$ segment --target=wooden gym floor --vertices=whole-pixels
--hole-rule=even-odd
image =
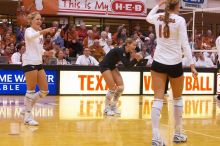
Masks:
[[[151,106],[153,100],[153,96],[123,96],[120,101],[119,105],[121,110],[121,117],[103,117],[104,100],[104,96],[50,96],[43,100],[35,106],[33,113],[37,121],[39,121],[40,125],[36,127],[27,126],[22,124],[22,118],[20,115],[20,111],[23,106],[23,96],[0,96],[0,146],[151,146],[151,122],[150,118]],[[220,146],[220,109],[212,96],[184,96],[184,116],[183,114],[185,132],[188,136],[188,142],[184,144],[178,144],[180,146]],[[169,100],[164,106],[161,117],[161,132],[168,146],[173,146],[178,145],[172,143],[173,126],[173,111],[172,100]]]

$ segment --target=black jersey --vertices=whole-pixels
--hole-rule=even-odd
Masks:
[[[121,61],[125,67],[130,67],[134,66],[137,62],[137,60],[136,59],[130,60],[130,53],[126,53],[125,51],[125,47],[121,47],[123,48],[115,48],[109,51],[104,58],[100,63],[99,66],[105,68],[114,68],[119,61]]]

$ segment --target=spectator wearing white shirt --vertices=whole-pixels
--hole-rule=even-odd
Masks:
[[[57,60],[57,65],[67,65],[68,63],[65,58],[65,56],[63,50],[59,50],[56,54]]]
[[[108,34],[104,31],[102,31],[101,34],[101,39],[100,37],[99,41],[100,44],[103,48],[107,43]]]
[[[11,63],[14,64],[22,64],[22,54],[24,54],[25,50],[25,44],[19,44],[17,47],[17,52],[14,53],[11,57]]]
[[[113,43],[112,40],[113,39],[107,39],[107,43],[103,48],[103,49],[105,53],[105,55],[112,49],[115,47],[111,44]]]
[[[195,52],[195,60],[196,58],[195,65],[197,67],[204,67],[209,68],[214,67],[214,65],[211,59],[207,57],[202,53],[201,52],[197,52],[196,54]]]
[[[91,53],[89,48],[85,48],[83,52],[83,55],[80,55],[77,59],[76,64],[78,65],[93,66],[98,66],[99,64],[99,63],[94,57],[90,56],[90,52]]]

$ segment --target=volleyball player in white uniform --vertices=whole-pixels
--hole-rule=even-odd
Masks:
[[[28,17],[31,27],[27,28],[25,32],[25,40],[26,50],[22,57],[23,62],[22,66],[25,73],[27,88],[27,90],[24,101],[25,108],[24,109],[24,123],[28,125],[34,126],[38,126],[38,122],[33,119],[32,116],[31,112],[33,107],[37,101],[38,99],[43,98],[48,94],[48,85],[45,72],[42,66],[42,55],[46,55],[46,56],[50,55],[50,52],[45,51],[43,48],[43,35],[47,34],[48,33],[52,33],[55,31],[54,28],[50,28],[42,30],[41,29],[40,27],[42,23],[40,13],[36,12],[34,12],[30,14],[29,13]],[[36,84],[37,86],[38,84],[40,91],[36,93],[35,92]]]
[[[218,69],[220,73],[220,33],[219,31],[219,36],[216,40],[216,44],[218,57]],[[217,98],[219,105],[220,105],[220,95],[218,95]],[[219,107],[220,107],[220,106],[219,106]]]
[[[184,79],[183,75],[182,62],[182,56],[183,52],[190,62],[193,75],[195,77],[197,76],[197,72],[195,68],[193,63],[192,54],[188,41],[185,19],[177,15],[179,11],[179,0],[162,0],[160,4],[156,6],[151,10],[146,19],[148,22],[155,25],[157,40],[157,44],[156,49],[154,55],[154,60],[151,67],[151,72],[152,80],[154,87],[154,102],[152,106],[151,119],[152,117],[152,146],[163,146],[165,145],[160,135],[159,130],[159,123],[160,115],[163,105],[165,85],[167,77],[169,78],[173,93],[174,103],[175,132],[174,136],[173,141],[178,143],[187,141],[187,137],[182,131],[182,119],[183,107],[182,94]],[[166,3],[165,13],[157,13],[158,8]]]

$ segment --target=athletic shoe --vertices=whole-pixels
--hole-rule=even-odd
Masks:
[[[160,137],[156,137],[158,138],[153,138],[152,141],[152,146],[165,146],[165,144],[162,138]]]
[[[120,115],[121,115],[121,113],[117,107],[118,106],[115,105],[111,106],[111,110],[115,113],[113,114]]]
[[[114,116],[115,114],[112,110],[110,106],[109,106],[105,108],[104,111],[104,115],[109,116]]]
[[[40,124],[38,122],[34,120],[31,114],[32,113],[25,113],[24,124],[31,126],[37,126]]]
[[[173,142],[178,143],[182,143],[187,142],[187,136],[185,134],[181,134],[175,133],[173,138]]]

